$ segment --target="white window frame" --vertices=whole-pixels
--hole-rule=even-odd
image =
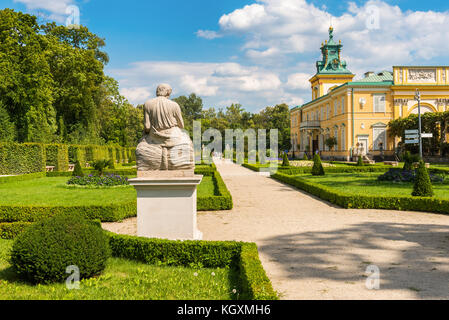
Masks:
[[[385,113],[386,111],[386,94],[384,93],[382,94],[373,94],[373,112],[376,113]],[[383,103],[381,103],[381,99],[383,98]]]
[[[383,142],[383,149],[385,152],[387,145],[387,138],[388,140],[387,133],[387,125],[383,124],[379,123],[381,124],[377,124],[373,125],[373,132],[372,130],[373,138],[373,151],[379,151],[378,142],[376,144],[376,131],[381,130],[384,138],[382,139],[384,140],[380,142]]]
[[[335,151],[339,151],[340,150],[339,147],[339,139],[340,141],[338,134],[338,128],[334,128],[334,136],[336,140],[336,144],[334,148]]]

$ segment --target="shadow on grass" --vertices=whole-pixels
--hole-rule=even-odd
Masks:
[[[370,264],[377,265],[380,269],[380,290],[411,290],[417,298],[436,299],[449,299],[449,271],[447,267],[447,258],[449,254],[449,226],[429,224],[409,224],[393,223],[387,222],[366,222],[330,231],[313,231],[273,237],[264,240],[264,245],[259,246],[259,250],[280,264],[290,279],[313,279],[330,280],[345,283],[349,282],[364,283],[366,279],[366,267]]]

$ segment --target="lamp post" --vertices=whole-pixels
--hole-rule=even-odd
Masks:
[[[415,98],[418,102],[418,121],[419,147],[419,153],[421,160],[423,156],[422,143],[422,137],[421,118],[421,107],[420,105],[421,97],[419,89],[416,89],[416,93]]]

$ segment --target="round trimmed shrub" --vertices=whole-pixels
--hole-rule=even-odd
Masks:
[[[68,266],[78,266],[80,273],[80,279],[87,278],[100,274],[105,268],[107,260],[111,254],[108,238],[105,232],[94,223],[86,220],[80,215],[61,214],[35,223],[18,236],[13,244],[11,255],[11,262],[18,275],[34,283],[43,283],[62,282],[71,275],[65,272]]]

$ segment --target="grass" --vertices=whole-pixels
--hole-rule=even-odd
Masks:
[[[203,176],[202,180],[197,190],[198,190],[198,196],[212,196],[216,195],[215,188],[216,190],[215,186],[214,181],[212,176]]]
[[[226,300],[238,298],[238,292],[233,294],[233,289],[237,289],[237,272],[228,268],[203,268],[197,269],[181,267],[166,267],[149,265],[124,259],[114,258],[109,259],[106,270],[98,277],[80,281],[80,290],[68,290],[64,283],[45,285],[33,285],[18,279],[14,271],[8,261],[9,251],[12,245],[12,241],[6,240],[0,240],[0,299],[20,300],[24,299],[55,300],[118,300],[122,299],[131,300],[177,300],[181,299],[192,300]]]
[[[381,173],[358,173],[354,174],[348,173],[328,173],[324,176],[313,176],[309,174],[296,175],[310,181],[315,182],[333,189],[347,193],[368,195],[385,196],[410,196],[413,189],[413,183],[396,183],[384,181],[378,181],[377,177],[383,174]],[[449,199],[449,184],[447,180],[443,183],[439,183],[433,184],[435,195],[436,198],[445,199]]]
[[[11,182],[0,184],[0,205],[47,205],[51,206],[64,205],[101,205],[106,203],[110,204],[127,202],[136,199],[136,192],[134,187],[92,189],[74,188],[67,188],[65,184],[69,178],[67,177],[54,177],[52,178],[47,177],[24,181]],[[211,177],[205,176],[198,188],[198,196],[213,196],[215,191],[215,186]]]

